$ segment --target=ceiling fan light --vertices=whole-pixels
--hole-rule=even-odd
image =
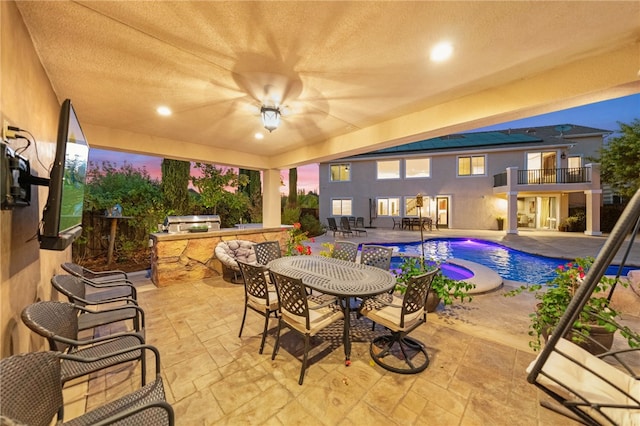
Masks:
[[[262,121],[264,128],[270,132],[278,128],[280,121],[280,112],[277,107],[273,107],[261,106],[261,115]]]

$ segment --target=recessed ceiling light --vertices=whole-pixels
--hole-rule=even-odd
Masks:
[[[430,59],[435,62],[441,62],[449,59],[452,54],[453,50],[451,43],[447,42],[441,42],[432,48],[430,55]]]
[[[253,136],[257,139],[263,139],[264,137],[265,136],[261,133],[257,133]]]
[[[160,106],[157,108],[157,112],[159,115],[166,116],[170,116],[172,113],[171,109],[168,107],[164,106]]]

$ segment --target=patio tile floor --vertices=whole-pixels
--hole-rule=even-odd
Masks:
[[[341,321],[313,339],[309,365],[302,387],[298,383],[303,344],[298,336],[284,328],[281,348],[275,360],[271,360],[276,320],[271,321],[263,355],[258,353],[264,319],[250,310],[241,339],[238,335],[242,314],[243,287],[218,278],[157,288],[141,274],[134,274],[139,290],[139,300],[146,314],[146,334],[148,343],[158,347],[161,354],[162,373],[169,401],[173,405],[178,425],[243,424],[310,425],[565,425],[574,423],[539,406],[539,400],[548,398],[526,381],[525,368],[536,356],[527,346],[528,315],[534,304],[533,297],[504,298],[502,289],[475,296],[471,303],[458,304],[428,315],[428,322],[411,334],[426,345],[432,363],[418,375],[400,375],[383,370],[372,362],[369,355],[369,342],[372,336],[384,333],[380,326],[373,333],[368,319],[352,317],[352,365],[346,368],[341,340]],[[87,409],[100,405],[139,386],[139,365],[125,365],[96,376],[89,381]],[[540,248],[550,255],[547,244],[572,256],[595,255],[605,238],[577,238],[571,235],[563,245],[557,235],[541,235]],[[369,230],[367,237],[350,238],[359,242],[419,240],[419,232]],[[314,241],[314,252],[320,249],[320,243],[335,240],[326,235]],[[475,235],[487,239],[505,240],[503,233]],[[523,242],[534,247],[532,240],[538,237],[532,233],[521,236]],[[460,233],[435,231],[429,235],[441,236]],[[517,283],[504,282],[507,289]],[[517,241],[519,237],[509,236],[508,240]],[[153,377],[150,364],[148,378]]]

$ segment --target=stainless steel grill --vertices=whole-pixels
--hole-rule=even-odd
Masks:
[[[219,215],[189,215],[187,216],[167,216],[164,221],[162,230],[171,233],[207,232],[220,229],[220,219]]]

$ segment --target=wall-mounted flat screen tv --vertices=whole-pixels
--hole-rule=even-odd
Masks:
[[[56,146],[56,154],[50,175],[48,199],[44,209],[40,235],[40,249],[63,250],[71,244],[81,233],[82,218],[89,147],[71,102],[68,98],[61,105]]]

